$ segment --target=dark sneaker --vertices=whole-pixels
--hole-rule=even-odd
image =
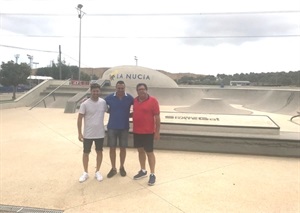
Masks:
[[[117,170],[112,168],[108,174],[107,175],[108,178],[110,178],[117,174]]]
[[[137,175],[134,176],[134,179],[137,180],[142,178],[147,177],[147,171],[143,172],[144,171],[140,170]]]
[[[126,176],[126,172],[124,168],[125,167],[121,167],[119,171],[120,171],[120,175],[123,177]]]
[[[153,174],[152,173],[149,177],[148,185],[153,186],[154,185],[156,180],[156,176]]]

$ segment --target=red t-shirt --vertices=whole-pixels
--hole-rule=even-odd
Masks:
[[[140,103],[137,97],[134,99],[133,110],[133,133],[142,134],[153,134],[155,131],[155,121],[154,116],[160,114],[160,111],[158,101],[153,97],[149,96],[145,101],[141,102]]]

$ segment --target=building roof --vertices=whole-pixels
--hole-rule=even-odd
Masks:
[[[43,80],[47,80],[54,79],[52,77],[48,76],[39,76],[31,75],[26,78],[28,79],[34,79]]]

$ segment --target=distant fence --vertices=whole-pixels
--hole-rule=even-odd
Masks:
[[[12,93],[13,91],[13,86],[0,86],[0,93]],[[18,85],[16,89],[16,92],[23,92],[28,91],[32,88],[28,85]]]
[[[250,82],[248,81],[230,81],[230,86],[249,86],[250,84]]]
[[[90,84],[90,82],[88,81],[83,81],[75,80],[71,80],[70,83],[70,85],[84,85],[85,86]]]

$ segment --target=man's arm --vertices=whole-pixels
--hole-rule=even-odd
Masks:
[[[79,141],[83,141],[82,127],[82,123],[83,117],[84,115],[79,113],[78,116],[77,122],[78,136]]]
[[[154,116],[155,122],[155,128],[156,126],[154,137],[155,140],[159,140],[160,138],[160,115],[159,114]]]

